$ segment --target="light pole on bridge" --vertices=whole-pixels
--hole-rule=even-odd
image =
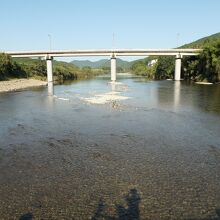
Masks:
[[[177,33],[176,40],[176,45],[177,43],[176,47],[178,48],[179,47],[180,39],[180,33]]]
[[[49,40],[49,44],[50,48],[49,48],[51,52],[52,48],[52,38],[51,34],[48,34]]]

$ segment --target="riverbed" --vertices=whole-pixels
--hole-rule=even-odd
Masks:
[[[39,80],[33,79],[13,79],[5,81],[0,81],[0,93],[7,92],[11,92],[15,91],[22,90],[35,87],[46,86],[47,84],[47,82]]]
[[[198,219],[220,219],[220,85],[202,85],[183,82],[163,81],[147,81],[143,78],[124,75],[118,77],[117,84],[109,84],[109,76],[103,76],[88,80],[71,82],[61,85],[54,86],[54,96],[48,96],[46,87],[0,94],[0,219],[132,219]]]

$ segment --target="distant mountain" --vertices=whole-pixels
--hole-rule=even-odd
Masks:
[[[81,68],[85,67],[89,67],[88,66],[92,68],[99,68],[107,65],[108,61],[108,59],[102,59],[98,61],[82,60],[75,60],[71,61],[71,63]]]
[[[81,68],[88,66],[94,69],[105,68],[110,68],[110,59],[102,59],[98,61],[82,60],[75,60],[71,61],[71,63]],[[119,58],[117,58],[117,68],[120,68],[124,70],[128,70],[131,67],[132,63],[133,62],[126,61]]]

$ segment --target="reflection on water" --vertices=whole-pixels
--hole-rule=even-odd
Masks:
[[[198,91],[196,95],[193,96],[193,101],[197,106],[197,108],[200,108],[205,111],[210,112],[220,113],[220,85],[196,85],[196,86],[193,91]]]
[[[176,111],[191,111],[196,113],[197,111],[208,112],[218,114],[220,114],[220,85],[199,85],[187,82],[182,81],[178,82],[168,81],[162,81],[158,82],[152,82],[154,90],[150,91],[154,93],[154,100],[151,104],[157,100],[156,107],[163,108],[172,109]],[[147,83],[146,86],[149,87]]]
[[[92,96],[90,95],[97,95],[108,92],[113,91],[123,91],[125,96],[134,97],[126,103],[137,107],[158,108],[162,108],[171,109],[177,111],[196,111],[198,110],[206,112],[220,113],[220,105],[219,101],[220,93],[220,85],[199,85],[182,81],[177,82],[171,81],[147,81],[140,77],[132,77],[120,75],[117,79],[123,85],[118,85],[110,82],[108,76],[99,77],[98,76],[96,80],[92,79],[83,81],[74,81],[72,85],[70,81],[68,83],[63,85],[55,86],[55,95],[62,97],[72,98],[73,100],[77,96],[87,98]]]
[[[54,94],[54,87],[53,82],[48,82],[48,94],[49,96],[53,96]]]
[[[175,81],[174,84],[174,109],[177,109],[179,106],[180,102],[180,98],[181,86],[181,82],[179,81]]]
[[[113,81],[113,83],[110,83],[111,87],[111,91],[114,92],[116,91],[116,85]]]

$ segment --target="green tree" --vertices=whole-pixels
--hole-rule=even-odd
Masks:
[[[157,64],[152,65],[154,66],[148,66],[148,64],[149,60],[147,59],[143,59],[145,60],[142,60],[135,62],[134,63],[131,67],[132,74],[133,72],[134,74],[146,77],[148,79],[155,79],[155,72],[157,65]]]
[[[10,56],[6,54],[0,54],[0,80],[6,80],[10,78],[14,78],[27,77],[26,73],[22,67],[12,60]]]
[[[157,67],[155,71],[155,79],[164,79],[173,78],[175,66],[175,58],[172,56],[159,56],[158,59],[157,63]]]
[[[7,77],[11,75],[13,68],[13,66],[10,56],[9,56],[5,54],[0,54],[0,79],[2,80],[7,79]]]
[[[201,81],[216,82],[220,81],[220,40],[216,40],[210,41],[206,40],[208,41],[205,41],[205,45],[203,50],[199,56],[193,57],[187,57],[183,59],[184,73],[184,77],[187,78],[197,81]]]

